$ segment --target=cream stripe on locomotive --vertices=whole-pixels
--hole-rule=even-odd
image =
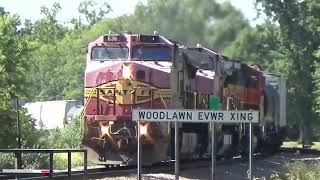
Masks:
[[[161,98],[163,99],[167,99],[171,97],[170,89],[162,89],[140,81],[132,80],[117,80],[100,85],[96,87],[85,88],[85,98],[89,98],[91,95],[91,98],[95,98],[99,95],[99,99],[107,102],[114,103],[114,97],[116,100],[116,104],[137,104],[150,102],[152,97],[153,100]]]

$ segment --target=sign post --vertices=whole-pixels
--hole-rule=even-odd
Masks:
[[[179,178],[179,145],[178,141],[179,129],[178,124],[179,122],[202,123],[210,123],[212,128],[211,136],[212,140],[211,149],[212,147],[212,158],[211,179],[215,179],[215,167],[216,161],[215,142],[215,123],[249,123],[250,132],[249,137],[249,160],[248,179],[252,180],[252,123],[259,123],[259,111],[245,111],[241,110],[235,111],[204,110],[196,110],[174,109],[133,109],[132,114],[132,120],[137,121],[138,127],[138,146],[137,155],[138,153],[137,162],[138,166],[137,170],[139,180],[141,179],[141,153],[140,130],[140,121],[151,122],[175,122],[175,179],[178,180]]]
[[[175,125],[175,179],[178,180],[179,180],[179,130],[178,123],[176,120]]]
[[[215,123],[213,122],[209,124],[211,124],[211,142],[212,140],[211,145],[212,152],[211,154],[212,158],[211,156],[211,180],[215,180],[215,176],[216,156],[215,143],[216,145],[215,134]]]
[[[140,121],[137,121],[137,127],[138,125],[137,132],[138,130],[137,135],[137,140],[138,138],[137,147],[138,145],[137,150],[137,179],[140,180],[141,180],[141,144],[140,129]]]
[[[249,166],[248,179],[251,180],[252,180],[252,173],[253,175],[252,170],[252,153],[253,155],[252,148],[252,123],[249,123],[249,132],[250,130],[249,135]]]
[[[211,180],[215,180],[215,176],[216,162],[216,151],[215,146],[216,148],[216,134],[215,136],[216,127],[214,122],[212,122],[210,123],[211,129],[211,151],[212,149],[211,158]],[[209,108],[212,110],[218,110],[219,108],[219,98],[216,96],[210,95],[209,98]]]

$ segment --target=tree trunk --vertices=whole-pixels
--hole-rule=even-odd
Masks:
[[[299,131],[299,136],[298,143],[301,144],[303,145],[301,146],[310,146],[312,145],[312,141],[311,137],[312,137],[310,126],[309,126],[305,124],[300,124]]]

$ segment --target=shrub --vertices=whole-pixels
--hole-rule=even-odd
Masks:
[[[27,169],[48,169],[49,167],[49,156],[48,154],[40,153],[27,153],[22,156],[23,166],[22,168]]]
[[[15,158],[13,154],[5,153],[0,153],[0,169],[10,169],[14,168],[15,162],[14,158],[15,160]]]
[[[39,145],[43,147],[44,148],[80,148],[81,146],[82,136],[80,128],[80,116],[79,118],[75,118],[75,119],[71,124],[67,125],[62,129],[45,130],[44,129],[42,133],[43,133],[42,137],[39,142]]]
[[[54,169],[67,169],[67,165],[68,159],[67,153],[59,153],[54,155]],[[72,168],[77,167],[83,166],[83,154],[81,153],[72,153],[71,156],[71,160]]]
[[[292,163],[288,163],[285,167],[283,171],[284,172],[272,174],[270,178],[272,180],[292,180],[296,179],[303,180],[318,180],[320,176],[320,163],[310,162],[311,163],[301,162],[296,162]]]
[[[80,128],[80,117],[77,117],[70,125],[65,125],[65,129],[43,130],[45,129],[40,130],[28,128],[28,135],[26,131],[24,134],[27,134],[23,140],[23,148],[41,149],[46,148],[60,149],[67,148],[74,148],[76,149],[81,147],[82,134]],[[30,169],[47,169],[49,166],[49,155],[41,153],[22,153],[23,168]],[[14,168],[15,160],[14,154],[2,153],[0,155],[0,169],[7,168]],[[65,153],[63,154],[54,154],[54,169],[67,169],[67,154]],[[72,153],[72,166],[74,167],[83,165],[83,158],[81,153]],[[15,144],[12,144],[12,147],[15,147]]]

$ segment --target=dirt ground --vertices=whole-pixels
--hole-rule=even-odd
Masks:
[[[254,159],[253,164],[253,177],[261,179],[267,179],[272,174],[276,172],[280,172],[283,167],[289,162],[300,161],[316,161],[320,162],[320,157],[313,155],[282,153],[281,153],[265,158]],[[216,180],[241,180],[247,179],[248,162],[238,162],[231,164],[217,165],[216,170]],[[180,180],[198,179],[203,180],[210,179],[211,169],[211,165],[208,161],[208,167],[197,168],[193,169],[183,170],[180,173]],[[157,174],[142,174],[143,179],[154,180],[170,180],[175,178],[174,173],[161,173]],[[136,173],[128,176],[107,178],[103,178],[103,180],[115,179],[120,180],[130,180],[137,179]]]

